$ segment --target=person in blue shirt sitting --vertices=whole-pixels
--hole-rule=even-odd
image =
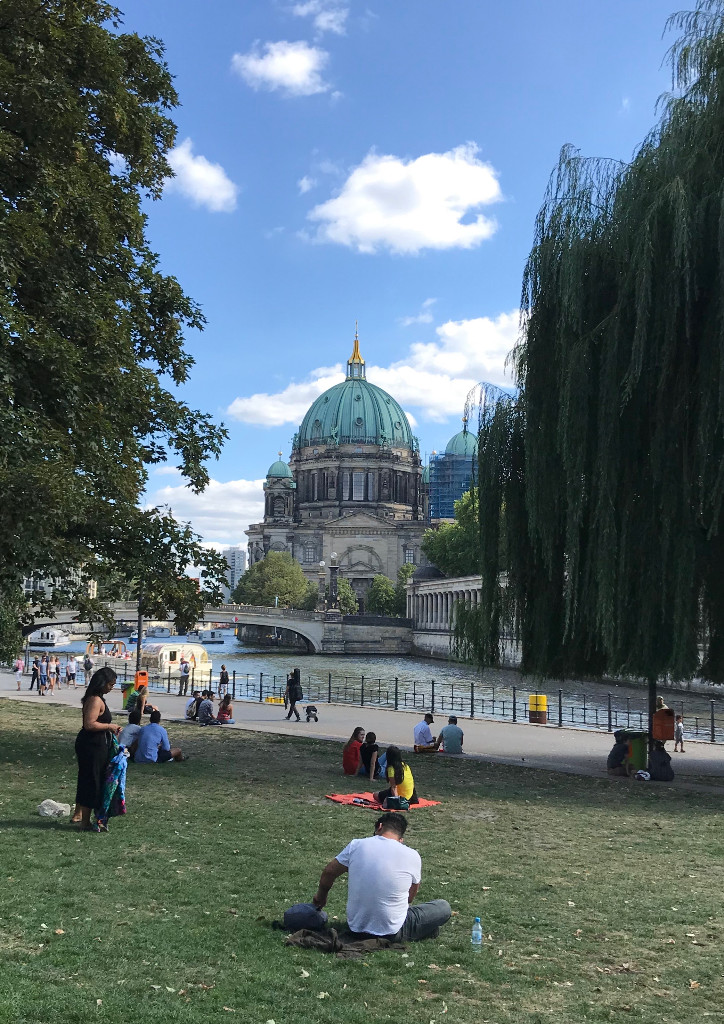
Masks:
[[[137,738],[137,745],[134,757],[134,763],[154,763],[170,761],[182,761],[187,759],[183,754],[181,749],[177,747],[172,748],[169,739],[166,729],[160,725],[161,715],[160,710],[154,710],[151,714],[150,723],[142,728]]]

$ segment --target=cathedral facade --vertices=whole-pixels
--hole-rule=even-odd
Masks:
[[[264,520],[247,529],[249,566],[260,560],[270,551],[287,551],[300,563],[309,580],[317,580],[322,560],[328,566],[335,554],[341,577],[346,577],[362,600],[375,574],[382,574],[395,581],[399,567],[406,563],[423,564],[421,541],[427,525],[427,498],[419,447],[406,415],[394,398],[367,380],[356,334],[352,353],[348,361],[346,379],[318,397],[307,412],[294,438],[289,464],[279,460],[270,467],[264,485],[265,505]]]

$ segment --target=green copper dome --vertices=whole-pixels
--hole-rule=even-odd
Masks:
[[[475,457],[477,450],[477,439],[475,435],[466,430],[459,432],[451,438],[446,447],[445,454],[462,456]]]
[[[292,473],[288,464],[280,460],[276,460],[269,468],[267,472],[267,477],[280,478],[292,478]]]
[[[401,407],[389,394],[366,380],[364,362],[359,354],[358,340],[355,336],[355,347],[347,366],[347,377],[345,381],[332,387],[318,397],[305,415],[295,440],[295,447],[301,448],[315,445],[336,444],[367,444],[397,446],[417,450],[417,442],[413,437],[407,417]]]

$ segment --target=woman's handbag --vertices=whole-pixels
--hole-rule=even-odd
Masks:
[[[409,810],[410,805],[408,800],[406,798],[398,796],[388,796],[384,802],[383,807],[388,810],[400,810],[405,811]]]

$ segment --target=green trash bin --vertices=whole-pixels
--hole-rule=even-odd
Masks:
[[[629,775],[635,774],[639,770],[646,770],[648,763],[648,733],[644,731],[639,732],[627,731],[626,735],[629,745],[629,751],[627,759],[627,767]]]

